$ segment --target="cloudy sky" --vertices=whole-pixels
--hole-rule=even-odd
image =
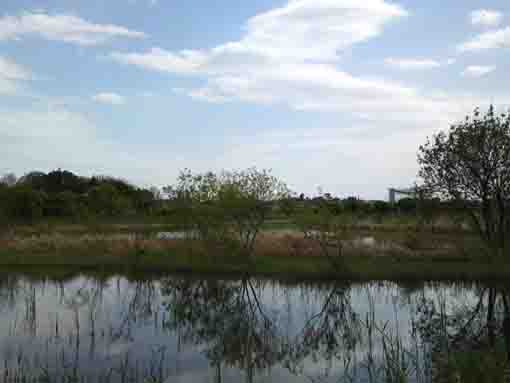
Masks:
[[[197,171],[251,167],[270,168],[296,191],[312,194],[319,188],[342,196],[357,195],[366,198],[385,198],[387,186],[408,186],[416,180],[416,150],[426,137],[465,117],[473,108],[494,103],[503,108],[510,106],[507,74],[510,61],[510,3],[506,0],[260,0],[236,2],[227,0],[1,0],[0,11],[0,173],[65,168],[81,174],[115,174],[140,185],[165,185],[173,182],[180,169],[187,167]]]

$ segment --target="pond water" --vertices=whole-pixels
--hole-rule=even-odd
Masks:
[[[62,281],[30,278],[22,275],[6,274],[0,276],[0,381],[74,382],[327,382],[380,382],[392,369],[401,371],[410,381],[427,382],[432,380],[436,361],[446,347],[466,347],[502,339],[507,300],[503,290],[472,284],[437,284],[431,283],[404,286],[391,283],[345,284],[323,283],[291,283],[252,279],[234,280],[193,278],[181,276],[151,277],[133,280],[122,277],[99,278],[82,276]],[[489,316],[494,324],[487,329],[488,307],[493,307]]]

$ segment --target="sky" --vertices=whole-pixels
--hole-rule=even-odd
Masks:
[[[115,175],[141,186],[162,186],[174,183],[180,170],[187,168],[197,172],[254,167],[270,169],[296,192],[314,195],[318,189],[341,196],[357,196],[369,199],[386,199],[388,187],[408,187],[417,180],[417,150],[428,137],[463,119],[477,107],[484,109],[491,103],[505,111],[510,105],[507,75],[510,61],[510,3],[506,0],[258,0],[238,2],[223,0],[2,0],[0,6],[0,173],[15,172],[18,176],[32,170],[49,171],[60,168],[84,175]]]

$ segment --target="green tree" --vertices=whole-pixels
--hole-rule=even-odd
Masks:
[[[404,214],[409,214],[416,213],[418,207],[418,203],[417,199],[413,198],[402,198],[397,202],[397,206],[400,212]]]
[[[18,180],[18,184],[28,186],[36,190],[44,190],[45,180],[46,174],[43,172],[37,171],[33,171],[28,173],[23,176]]]
[[[70,191],[64,191],[59,193],[48,195],[45,201],[44,208],[44,215],[52,217],[75,217],[79,212],[78,196]]]
[[[252,254],[257,236],[275,204],[288,199],[290,195],[290,191],[286,185],[267,170],[258,170],[254,167],[243,171],[224,172],[220,180],[219,197],[220,205],[227,213],[228,219],[234,222],[234,227],[242,248],[245,253]]]
[[[12,221],[17,221],[32,222],[42,217],[43,213],[43,207],[46,196],[44,193],[34,190],[29,187],[21,185],[12,187],[4,191],[3,204],[3,211],[6,218]]]
[[[94,213],[98,215],[110,216],[114,216],[122,212],[124,203],[121,196],[117,190],[113,185],[109,184],[104,184],[94,188],[90,190],[88,199],[89,205],[90,210]]]
[[[188,170],[181,172],[176,186],[165,188],[165,192],[178,202],[182,212],[186,213],[193,228],[198,231],[202,239],[215,241],[220,243],[235,240],[243,253],[252,254],[256,238],[268,216],[274,204],[288,197],[289,191],[286,185],[267,170],[258,170],[254,168],[241,171],[225,171],[218,175],[211,172],[200,174],[195,174]]]
[[[44,188],[43,190],[47,193],[57,193],[68,192],[79,193],[84,192],[86,186],[82,179],[76,175],[71,172],[63,170],[58,169],[47,174],[44,178]]]
[[[296,209],[296,201],[292,198],[288,198],[282,199],[280,203],[280,209],[286,217],[290,217],[295,213]]]
[[[510,234],[510,217],[509,213],[510,189],[510,114],[497,114],[491,106],[487,113],[483,115],[476,109],[472,118],[468,117],[465,121],[452,126],[448,132],[440,132],[419,149],[418,161],[421,167],[419,174],[424,183],[424,187],[442,199],[451,199],[462,205],[465,212],[470,216],[482,239],[492,254],[502,255],[507,253]]]

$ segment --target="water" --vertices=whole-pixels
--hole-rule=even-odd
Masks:
[[[442,347],[468,347],[474,342],[490,342],[490,336],[485,336],[487,304],[479,304],[495,294],[495,333],[501,334],[506,305],[503,290],[474,285],[438,284],[427,283],[414,286],[401,286],[391,283],[373,283],[361,285],[322,283],[288,283],[251,279],[240,280],[202,279],[174,276],[129,280],[123,277],[98,278],[82,276],[63,281],[56,281],[7,274],[0,276],[0,380],[6,381],[71,382],[306,382],[376,382],[384,380],[391,361],[411,381],[430,382],[435,368],[432,360],[442,353]]]
[[[157,239],[166,240],[175,240],[194,239],[198,239],[199,237],[199,233],[197,232],[191,231],[185,232],[187,231],[176,231],[172,232],[159,232],[155,235]]]

